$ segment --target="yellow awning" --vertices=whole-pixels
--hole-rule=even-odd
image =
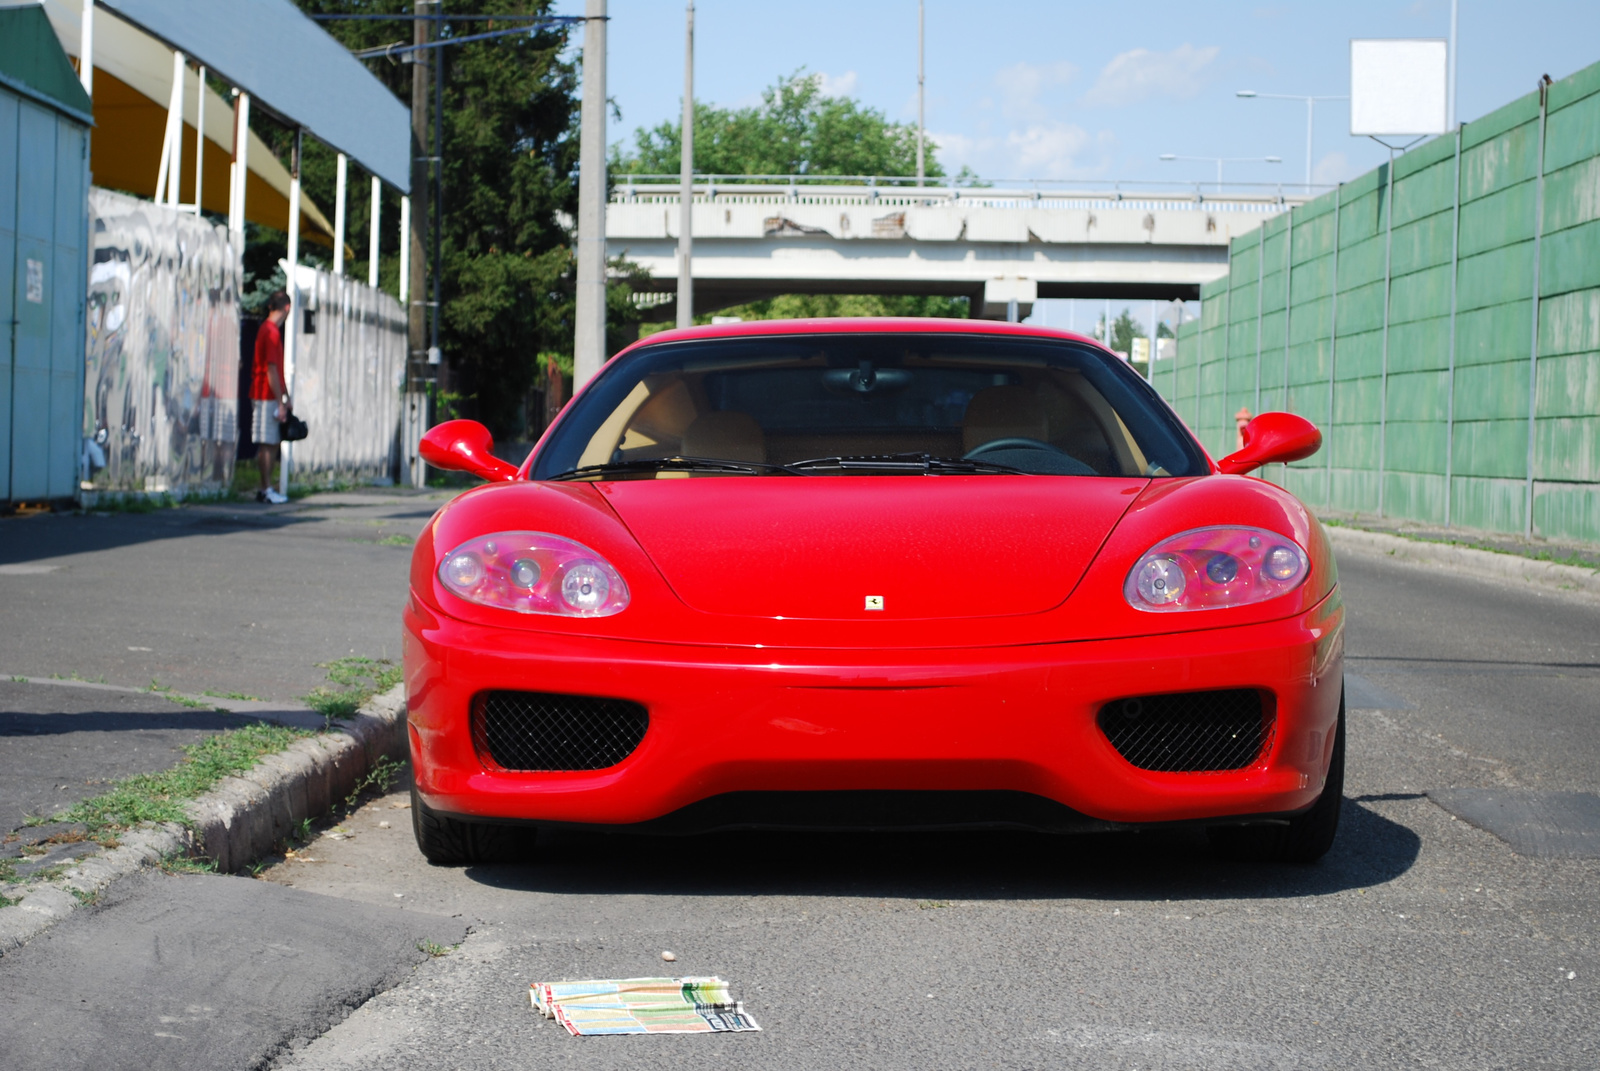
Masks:
[[[96,11],[94,30],[95,71],[93,89],[95,127],[91,134],[91,170],[94,184],[154,198],[173,79],[173,50],[102,8]],[[245,219],[286,232],[291,178],[287,169],[253,131],[248,140]],[[227,215],[233,138],[233,103],[206,89],[203,209]],[[186,69],[184,93],[184,149],[181,160],[180,201],[194,203],[197,71]],[[81,7],[78,0],[45,0],[43,6],[67,54],[78,59]],[[314,202],[301,191],[301,238],[326,246],[333,244],[333,225]]]

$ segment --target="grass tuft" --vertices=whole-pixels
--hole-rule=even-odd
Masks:
[[[390,660],[351,656],[322,664],[333,687],[319,687],[303,698],[307,705],[326,719],[328,723],[353,717],[364,703],[375,694],[389,689],[400,681],[403,669]]]
[[[174,822],[188,824],[184,805],[204,793],[226,776],[234,776],[253,768],[261,756],[286,749],[297,738],[314,735],[308,731],[263,723],[256,723],[220,733],[184,748],[185,758],[178,766],[162,772],[138,775],[116,782],[108,792],[80,802],[48,818],[31,818],[29,824],[36,825],[48,822],[73,822],[85,824],[90,835],[132,827],[144,822]]]
[[[194,874],[213,874],[217,872],[216,862],[202,857],[195,857],[177,853],[173,853],[162,857],[156,865],[164,873],[171,875]]]

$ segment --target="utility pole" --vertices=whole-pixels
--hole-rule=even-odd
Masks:
[[[918,9],[918,120],[917,143],[917,187],[923,186],[925,181],[925,67],[924,63],[925,49],[925,0],[919,0]]]
[[[688,0],[686,11],[686,30],[685,73],[680,161],[680,231],[678,245],[678,270],[676,327],[683,328],[693,326],[692,221],[693,211],[693,124],[694,120],[693,73],[694,3]]]
[[[606,84],[606,0],[586,0],[583,56],[580,147],[574,369],[575,390],[600,371],[606,357],[606,246],[605,242],[606,152],[605,132]]]
[[[1458,18],[1458,0],[1451,0],[1448,52],[1447,127],[1453,130],[1457,124],[1456,96],[1457,84],[1457,40]]]
[[[426,297],[426,241],[429,212],[427,192],[429,180],[428,140],[429,70],[423,53],[415,51],[408,54],[412,73],[411,111],[412,123],[412,152],[411,189],[413,193],[409,235],[401,237],[410,244],[409,269],[411,277],[407,288],[412,299],[407,308],[409,363],[414,369],[425,355],[427,344]],[[425,45],[429,39],[429,20],[419,17],[413,20],[413,45]],[[416,0],[413,11],[416,16],[424,16],[424,8],[435,0]],[[423,377],[419,369],[416,379]]]

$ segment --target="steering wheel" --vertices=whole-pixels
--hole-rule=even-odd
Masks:
[[[1040,440],[1024,437],[1005,437],[983,443],[964,454],[962,459],[976,459],[990,452],[1012,449],[1028,449],[1044,451],[1061,456],[1071,457],[1066,452],[1051,444]]]

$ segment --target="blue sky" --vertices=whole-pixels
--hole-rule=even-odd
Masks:
[[[1348,92],[1348,40],[1353,37],[1446,37],[1450,0],[1346,0],[1327,2],[1079,4],[1038,0],[927,0],[928,127],[949,170],[966,164],[986,178],[1167,179],[1214,181],[1215,164],[1159,161],[1160,154],[1282,158],[1283,164],[1228,163],[1229,181],[1300,183],[1304,176],[1305,108],[1296,102],[1236,99],[1235,90],[1337,96]],[[756,103],[762,87],[801,67],[826,75],[826,85],[904,121],[915,121],[917,0],[697,0],[697,98],[725,105]],[[1458,115],[1468,122],[1529,89],[1544,72],[1559,78],[1600,59],[1600,3],[1595,0],[1460,0]],[[677,118],[681,95],[683,3],[673,0],[610,0],[609,90],[623,116],[608,132],[612,142],[628,138],[636,127]],[[1351,178],[1382,160],[1386,150],[1348,134],[1348,105],[1337,102],[1318,105],[1313,176],[1321,183]],[[582,4],[567,0],[557,10],[577,14]]]

